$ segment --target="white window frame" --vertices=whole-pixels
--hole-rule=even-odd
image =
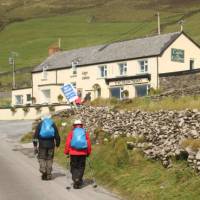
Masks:
[[[76,66],[78,65],[78,61],[72,61],[71,66],[72,64],[72,73],[73,75],[77,75],[77,67]]]
[[[120,76],[128,75],[127,74],[127,63],[120,63],[118,64],[119,68],[119,72]]]
[[[108,72],[107,65],[101,65],[103,66],[99,66],[99,77],[102,78],[106,78],[108,74]]]
[[[72,85],[76,90],[77,86],[76,82],[71,82]]]
[[[44,65],[46,66],[43,66],[42,79],[43,80],[47,80],[48,78],[48,74],[47,69],[48,71],[48,66]]]
[[[139,62],[139,73],[148,73],[149,64],[147,59],[143,59],[145,60],[141,60],[137,61]]]
[[[117,87],[110,88],[110,92],[109,90],[110,94],[110,99],[112,97],[111,94],[111,90],[114,89],[119,89],[120,91],[119,101],[120,100],[124,99],[123,98],[123,94],[124,88],[119,86]]]
[[[18,105],[23,105],[23,95],[15,95],[15,104]],[[20,97],[20,101],[17,100],[17,97]]]

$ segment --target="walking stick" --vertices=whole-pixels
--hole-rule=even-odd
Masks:
[[[66,174],[67,172],[66,176],[67,180],[71,180],[70,169],[70,159],[67,155],[67,170]],[[69,182],[68,185],[66,187],[67,190],[70,190],[71,189],[71,185]]]
[[[92,179],[93,183],[93,188],[97,188],[98,186],[96,183],[96,181],[94,175],[94,170],[91,164],[91,161],[89,157],[88,157],[87,161],[88,159],[88,163],[90,170],[90,175]]]

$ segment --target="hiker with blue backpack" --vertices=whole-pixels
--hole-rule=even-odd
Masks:
[[[90,155],[91,151],[91,143],[90,139],[89,134],[84,128],[82,122],[79,120],[75,120],[73,126],[72,130],[68,133],[68,135],[66,139],[66,143],[64,151],[64,154],[70,156],[70,171],[72,175],[73,185],[74,189],[79,189],[83,183],[83,177],[85,169],[86,159],[86,157]]]
[[[41,121],[36,128],[35,135],[34,133],[33,140],[34,150],[35,154],[38,154],[38,157],[40,169],[39,169],[42,174],[41,179],[44,180],[51,180],[52,176],[51,171],[52,173],[52,168],[53,162],[55,145],[57,147],[59,147],[60,143],[60,138],[57,127],[56,126],[54,122],[51,118],[52,117],[47,115],[43,117]],[[38,145],[38,141],[39,143],[39,148]]]

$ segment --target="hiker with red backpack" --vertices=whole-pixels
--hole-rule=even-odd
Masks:
[[[89,134],[83,127],[83,123],[79,120],[75,120],[73,126],[72,130],[69,133],[66,139],[66,143],[64,151],[64,154],[70,156],[70,171],[72,175],[73,185],[74,189],[79,189],[83,183],[83,177],[85,169],[86,159],[86,157],[90,155],[91,151],[91,144],[89,136]]]
[[[33,137],[34,153],[39,155],[38,156],[39,164],[40,168],[40,172],[42,173],[41,179],[44,180],[51,180],[52,176],[51,171],[52,173],[52,168],[53,162],[55,145],[57,147],[59,147],[60,143],[60,138],[57,127],[56,126],[54,122],[51,118],[52,117],[47,115],[43,117],[41,122],[40,122],[36,128],[35,133]],[[38,146],[38,141],[39,143],[39,149]]]

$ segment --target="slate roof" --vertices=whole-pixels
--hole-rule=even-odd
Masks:
[[[35,68],[34,68],[33,72],[38,72],[43,70],[43,66],[48,66],[48,70],[51,70],[71,67],[73,60],[78,60],[78,66],[97,64],[118,61],[154,56],[160,55],[170,44],[178,38],[182,34],[179,32],[175,32],[173,33],[169,33],[150,37],[142,38],[131,40],[112,43],[110,44],[94,46],[90,47],[71,50],[68,51],[58,52],[49,57],[42,63]]]

